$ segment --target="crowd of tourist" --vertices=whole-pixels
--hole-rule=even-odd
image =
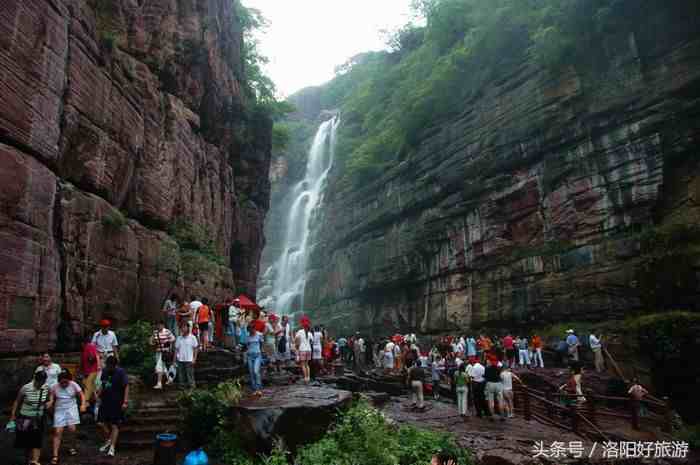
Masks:
[[[38,464],[46,428],[50,427],[52,438],[51,449],[52,453],[51,464],[58,464],[61,444],[68,445],[68,455],[77,455],[77,429],[81,422],[81,416],[90,409],[105,441],[99,451],[114,457],[120,426],[124,420],[124,414],[129,402],[129,383],[125,370],[118,366],[118,341],[114,332],[109,329],[110,321],[103,320],[99,331],[86,338],[81,356],[79,371],[82,381],[82,387],[74,378],[74,374],[53,361],[49,353],[42,355],[31,381],[21,387],[12,406],[8,429],[16,431],[15,446],[26,451],[27,460],[30,465]]]
[[[411,407],[425,410],[424,394],[439,399],[442,390],[449,389],[455,397],[458,415],[506,419],[514,417],[513,383],[524,383],[512,370],[536,370],[544,368],[544,343],[540,335],[466,336],[444,336],[421,348],[415,334],[389,336],[382,338],[365,338],[359,333],[335,338],[321,325],[313,326],[308,316],[301,316],[296,330],[289,318],[232,298],[211,307],[208,299],[191,296],[189,300],[181,300],[174,294],[164,303],[162,320],[157,322],[149,341],[155,354],[155,389],[159,390],[176,382],[182,390],[196,387],[194,369],[200,353],[212,351],[217,344],[241,351],[248,369],[252,396],[263,396],[263,376],[294,372],[285,369],[297,364],[301,382],[308,384],[318,377],[350,365],[356,373],[370,372],[403,378],[412,393]],[[29,465],[38,463],[48,414],[52,430],[52,464],[57,463],[62,443],[70,456],[76,454],[76,433],[82,414],[89,411],[95,417],[105,441],[100,451],[114,457],[121,423],[129,403],[129,381],[125,370],[119,366],[119,341],[108,320],[101,320],[100,330],[86,337],[80,361],[80,385],[73,378],[73,374],[52,361],[50,354],[43,354],[32,380],[21,388],[13,405],[10,419],[16,430],[16,447],[25,449]],[[571,402],[585,401],[582,384],[581,341],[571,328],[556,347],[560,363],[570,367],[571,377],[560,388]],[[587,345],[592,352],[595,370],[605,370],[602,352],[602,336],[590,334]],[[648,392],[636,380],[627,392],[637,404]]]

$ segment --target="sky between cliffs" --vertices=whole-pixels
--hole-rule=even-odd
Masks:
[[[334,68],[359,52],[386,49],[385,39],[380,30],[393,30],[410,21],[410,0],[241,0],[245,6],[259,9],[268,20],[270,24],[266,32],[259,36],[261,52],[269,58],[270,62],[265,68],[277,86],[280,97],[285,97],[305,87],[324,83],[334,77]]]

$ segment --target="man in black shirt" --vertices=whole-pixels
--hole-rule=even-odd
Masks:
[[[484,378],[486,382],[485,391],[486,398],[488,403],[488,407],[491,415],[495,415],[494,404],[495,402],[498,407],[498,411],[501,415],[501,419],[505,420],[504,412],[502,403],[503,399],[503,384],[500,375],[501,369],[498,365],[498,359],[490,359],[488,365],[485,370]]]

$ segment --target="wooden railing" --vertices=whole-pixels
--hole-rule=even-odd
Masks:
[[[648,416],[644,417],[645,424],[649,424],[653,427],[659,427],[663,432],[670,433],[672,426],[672,411],[667,398],[663,401],[653,398],[636,401],[629,398],[589,394],[585,394],[585,400],[574,394],[540,391],[515,383],[514,387],[515,401],[515,410],[528,421],[534,420],[574,432],[590,439],[607,441],[611,440],[610,433],[606,433],[604,423],[606,418],[630,423],[631,427],[636,430],[640,430],[639,406],[643,405],[648,410]],[[614,404],[618,408],[610,408],[605,404]]]

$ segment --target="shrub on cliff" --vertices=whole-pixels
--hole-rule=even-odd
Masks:
[[[154,372],[155,365],[153,348],[150,344],[150,338],[154,330],[153,325],[149,322],[140,320],[118,331],[118,335],[120,344],[119,348],[120,364],[124,367],[132,374],[140,376],[143,380],[149,382]]]
[[[116,209],[112,209],[102,217],[101,222],[104,227],[111,230],[118,230],[127,225],[128,221],[123,213]]]

